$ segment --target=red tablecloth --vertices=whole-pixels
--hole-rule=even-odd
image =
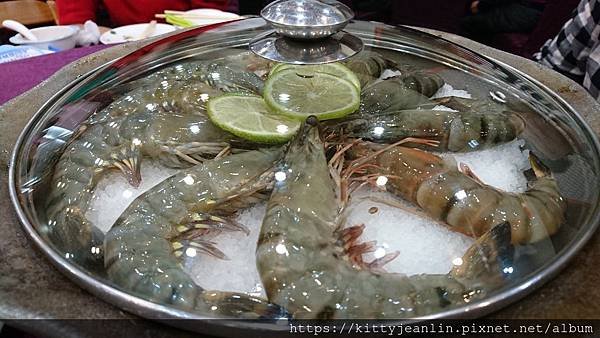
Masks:
[[[0,98],[0,105],[17,96],[25,92],[49,77],[61,68],[69,63],[89,54],[108,47],[104,45],[93,46],[78,48],[51,54],[0,64]]]

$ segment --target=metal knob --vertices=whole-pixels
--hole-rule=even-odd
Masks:
[[[292,38],[299,39],[318,39],[328,37],[342,30],[354,16],[352,10],[343,4],[337,1],[327,0],[281,0],[270,4],[261,11],[261,16],[272,25],[278,34]]]
[[[363,49],[363,44],[360,39],[342,30],[354,16],[352,10],[345,5],[335,0],[279,0],[265,7],[260,14],[275,30],[254,38],[250,43],[250,50],[262,57],[279,62],[295,64],[320,64],[344,60],[354,55]]]

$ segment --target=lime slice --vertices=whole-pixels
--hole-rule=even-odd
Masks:
[[[360,90],[347,80],[333,75],[318,72],[307,74],[299,72],[295,69],[291,69],[278,71],[269,78],[265,84],[264,91],[264,97],[267,104],[274,110],[286,116],[303,121],[310,115],[315,115],[321,120],[340,118],[352,113],[358,109],[360,102]]]
[[[328,74],[343,78],[349,81],[355,85],[360,91],[361,88],[360,81],[353,71],[348,68],[340,63],[333,63],[318,65],[296,65],[279,63],[272,68],[269,74],[269,78],[278,72],[284,70],[293,69],[302,74],[310,74],[310,72],[319,72]]]
[[[294,136],[300,127],[301,123],[278,114],[271,112],[269,108],[262,97],[237,94],[228,94],[222,96],[211,98],[207,104],[207,112],[209,117],[214,124],[227,131],[235,135],[255,142],[271,144],[284,143]]]

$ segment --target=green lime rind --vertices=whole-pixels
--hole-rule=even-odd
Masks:
[[[241,94],[228,94],[216,97],[210,99],[207,104],[207,113],[212,122],[219,127],[239,137],[255,142],[265,144],[280,144],[289,141],[296,133],[300,127],[300,122],[272,112],[266,104],[263,98],[258,96],[252,96]]]
[[[321,120],[336,119],[349,115],[358,109],[360,104],[360,90],[349,81],[343,78],[325,73],[316,72],[309,75],[297,72],[295,68],[285,70],[281,70],[272,75],[265,83],[263,94],[267,105],[274,111],[291,118],[303,121],[310,115],[315,115]]]
[[[268,77],[270,77],[274,74],[278,72],[282,68],[290,66],[294,66],[292,65],[281,63],[276,63],[271,69],[268,75]]]
[[[285,70],[293,69],[297,70],[300,74],[310,74],[310,72],[317,72],[324,73],[343,78],[349,81],[354,84],[356,88],[360,91],[361,87],[360,81],[356,74],[351,70],[344,65],[340,63],[333,63],[318,65],[295,65],[289,64],[279,63],[272,68],[269,74],[269,78],[270,77],[279,72]]]

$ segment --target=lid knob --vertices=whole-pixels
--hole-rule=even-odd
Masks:
[[[354,16],[353,11],[345,5],[337,1],[331,0],[281,0],[270,4],[261,11],[261,15],[266,21],[270,23],[278,34],[288,37],[298,39],[318,39],[328,37],[342,30]]]
[[[338,1],[332,0],[280,0],[270,4],[261,11],[261,16],[275,29],[257,37],[250,42],[250,49],[258,55],[274,61],[295,64],[320,64],[344,60],[362,50],[363,44],[360,39],[342,30],[354,16],[352,10]]]

